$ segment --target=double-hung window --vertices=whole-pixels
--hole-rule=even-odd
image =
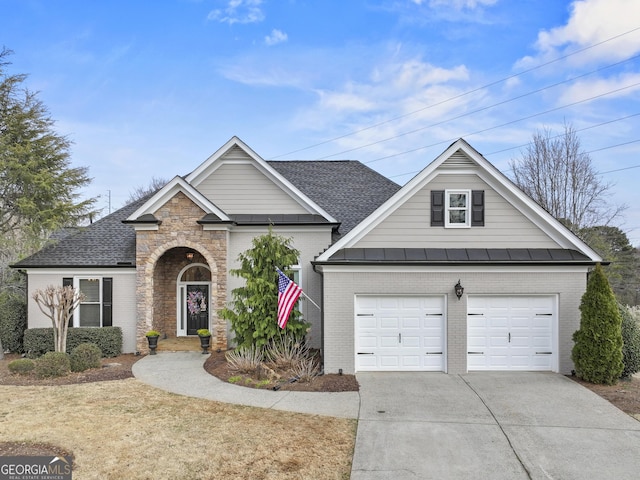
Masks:
[[[445,197],[446,206],[445,227],[462,228],[470,227],[470,190],[445,190]]]
[[[82,300],[73,314],[70,326],[79,327],[103,327],[112,325],[112,278],[106,277],[77,277],[73,278],[63,278],[63,285],[70,285],[84,294],[84,299]]]
[[[458,228],[481,227],[485,225],[485,211],[484,190],[450,189],[452,190],[431,190],[431,219],[430,226],[435,227]]]

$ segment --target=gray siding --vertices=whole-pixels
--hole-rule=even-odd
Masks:
[[[460,174],[439,174],[424,188],[411,197],[353,246],[359,248],[381,248],[385,247],[414,248],[558,248],[558,244],[549,238],[546,234],[475,174],[470,173]],[[431,190],[446,190],[449,189],[485,190],[485,227],[456,228],[430,227]]]
[[[310,213],[277,185],[250,163],[227,163],[220,166],[214,173],[204,180],[197,186],[198,190],[217,206],[228,214],[301,214]]]
[[[300,285],[305,293],[319,305],[321,300],[322,279],[320,275],[314,271],[310,262],[320,253],[329,246],[331,239],[331,228],[326,228],[322,230],[317,228],[296,230],[274,227],[274,232],[287,238],[293,238],[293,247],[300,251],[300,257],[302,285]],[[228,264],[230,269],[239,268],[238,255],[252,247],[252,239],[256,236],[267,233],[266,227],[263,232],[256,229],[244,230],[237,229],[230,233],[229,255]],[[309,333],[312,344],[315,348],[319,348],[321,344],[321,318],[320,311],[306,299],[301,302],[304,320],[313,324]],[[228,279],[228,300],[230,302],[232,289],[242,286],[242,279],[229,274]]]
[[[324,353],[326,373],[337,373],[340,368],[346,373],[354,373],[355,355],[354,323],[355,319],[354,300],[356,294],[401,295],[447,295],[446,341],[447,345],[447,373],[458,374],[467,372],[466,323],[467,295],[498,294],[543,294],[558,295],[559,302],[558,355],[560,373],[567,374],[574,368],[570,356],[573,343],[571,334],[579,328],[580,318],[579,308],[580,300],[586,288],[586,268],[560,267],[553,268],[533,267],[527,269],[491,267],[466,271],[460,270],[403,270],[363,268],[340,272],[337,267],[325,267],[324,326]],[[460,300],[454,295],[453,287],[459,278],[464,288],[464,294]]]
[[[28,294],[28,328],[46,328],[52,326],[51,320],[42,313],[35,302],[31,297],[35,290],[45,288],[49,285],[61,285],[64,277],[84,276],[109,277],[113,278],[113,327],[121,327],[123,336],[123,353],[132,353],[136,351],[136,278],[135,271],[131,270],[126,272],[102,269],[103,270],[81,270],[60,272],[32,270],[28,272],[29,277]]]

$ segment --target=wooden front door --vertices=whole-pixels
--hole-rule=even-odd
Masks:
[[[187,284],[186,289],[186,301],[187,335],[197,335],[197,330],[202,329],[209,329],[209,312],[210,308],[209,285],[197,284]]]

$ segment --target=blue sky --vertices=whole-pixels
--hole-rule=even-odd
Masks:
[[[461,136],[508,176],[509,160],[518,157],[537,130],[548,129],[560,134],[565,121],[575,128],[603,181],[613,183],[611,202],[630,206],[619,223],[634,245],[640,245],[640,60],[640,3],[636,0],[396,0],[164,0],[152,1],[0,0],[0,44],[13,51],[9,73],[28,73],[27,84],[48,107],[59,132],[73,140],[72,165],[88,166],[93,182],[84,194],[100,197],[99,206],[107,210],[110,191],[112,210],[121,206],[136,187],[148,185],[153,176],[167,179],[190,172],[235,134],[266,159],[358,159],[402,185]]]

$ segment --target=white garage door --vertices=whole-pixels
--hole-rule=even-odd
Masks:
[[[556,341],[557,313],[555,296],[469,296],[467,300],[468,304],[467,325],[468,370],[557,370],[557,356]]]
[[[445,362],[444,341],[444,328],[445,322],[444,297],[388,296],[364,296],[358,295],[355,299],[355,331],[356,371],[444,371]]]

